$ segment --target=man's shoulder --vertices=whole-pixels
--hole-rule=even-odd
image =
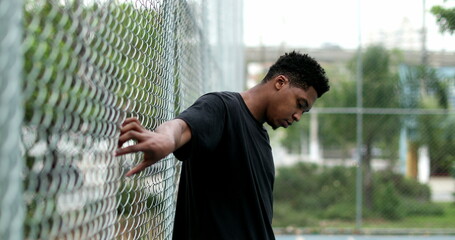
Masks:
[[[234,104],[238,104],[241,97],[240,93],[236,92],[224,91],[220,91],[218,92],[210,92],[203,95],[199,98],[200,101],[204,101],[214,103],[218,101],[220,103],[229,104],[227,105]]]
[[[216,96],[223,99],[237,98],[240,94],[238,92],[224,91],[219,91],[217,92],[210,92],[203,95],[202,97],[205,96]]]

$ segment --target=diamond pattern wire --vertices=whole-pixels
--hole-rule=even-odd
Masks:
[[[203,76],[212,75],[210,67],[203,67],[201,58],[210,59],[208,47],[202,44],[208,33],[202,24],[202,2],[161,0],[69,0],[63,1],[51,0],[0,1],[0,31],[9,33],[0,39],[1,54],[0,63],[2,87],[1,92],[2,103],[0,123],[2,136],[11,139],[0,144],[2,157],[1,168],[1,239],[171,239],[179,170],[179,162],[171,155],[134,177],[124,178],[125,172],[142,158],[139,154],[115,158],[120,125],[126,117],[137,117],[145,127],[152,130],[165,121],[171,119],[204,92],[213,89],[213,83],[204,82]],[[24,101],[21,109],[20,96]]]

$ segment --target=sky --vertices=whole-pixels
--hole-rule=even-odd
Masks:
[[[448,7],[455,7],[455,0],[329,0],[244,0],[244,41],[247,46],[278,46],[318,48],[324,45],[335,45],[348,49],[355,49],[360,43],[365,44],[381,42],[389,46],[417,50],[421,49],[421,36],[419,32],[422,28],[423,23],[424,1],[426,10],[425,19],[425,25],[427,29],[427,40],[426,45],[427,49],[437,51],[455,51],[455,35],[441,34],[437,25],[435,18],[429,11],[433,5],[440,5]],[[359,29],[362,35],[359,39]]]

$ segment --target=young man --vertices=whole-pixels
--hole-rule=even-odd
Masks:
[[[274,129],[281,127],[285,128],[298,121],[303,113],[310,110],[317,98],[329,90],[328,80],[324,71],[316,61],[307,55],[291,52],[280,57],[276,63],[272,66],[262,82],[253,88],[241,93],[227,92],[210,93],[202,96],[190,107],[172,120],[164,123],[153,131],[145,130],[137,119],[129,118],[122,125],[117,156],[140,151],[144,152],[144,160],[137,166],[128,172],[127,177],[135,174],[172,153],[183,162],[178,195],[173,239],[192,240],[232,240],[255,239],[260,240],[275,239],[272,229],[272,194],[275,172],[268,135],[262,124],[266,122]],[[132,139],[137,141],[136,145],[121,148],[123,143]]]

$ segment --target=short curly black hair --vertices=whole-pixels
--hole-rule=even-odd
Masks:
[[[330,89],[329,82],[324,69],[320,66],[318,62],[307,54],[303,54],[293,51],[280,56],[279,58],[270,68],[267,74],[262,81],[264,83],[278,75],[284,75],[289,78],[291,86],[299,87],[305,89],[311,86],[315,89],[318,95],[318,99],[321,96]]]

